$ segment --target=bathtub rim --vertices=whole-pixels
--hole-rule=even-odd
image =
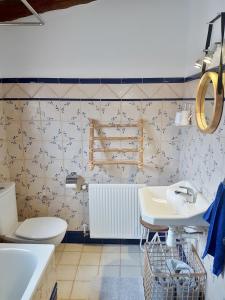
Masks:
[[[4,243],[0,243],[0,250],[3,249],[23,250],[34,255],[37,259],[37,263],[35,267],[34,271],[28,283],[21,299],[22,300],[30,300],[34,294],[39,284],[51,258],[53,257],[55,246],[50,244],[20,244]]]

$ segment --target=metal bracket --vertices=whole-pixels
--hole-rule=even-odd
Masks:
[[[43,26],[45,24],[43,20],[33,7],[26,1],[28,0],[20,0],[27,8],[32,14],[32,15],[36,17],[38,21],[36,22],[17,22],[11,21],[13,22],[8,21],[4,22],[0,22],[0,26]]]

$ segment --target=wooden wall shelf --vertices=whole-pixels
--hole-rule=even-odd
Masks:
[[[118,137],[108,137],[104,136],[102,137],[93,137],[94,140],[103,140],[101,141],[108,140],[121,140],[119,141],[124,140],[137,140],[141,139],[141,138],[134,136]]]
[[[96,148],[92,150],[95,152],[121,152],[125,153],[127,152],[131,152],[136,153],[134,152],[139,152],[139,149],[137,148]]]
[[[96,120],[90,119],[90,126],[89,149],[89,166],[92,171],[95,165],[111,165],[116,164],[137,165],[139,169],[143,168],[143,150],[144,152],[143,145],[144,140],[143,127],[143,120],[139,120],[136,124],[99,124]],[[129,128],[133,127],[138,129],[138,136],[95,136],[95,132],[97,129],[108,128],[125,128]],[[102,152],[109,153],[115,152],[120,153],[138,153],[138,160],[124,160],[112,159],[96,160],[93,154],[98,152]],[[105,146],[103,147],[95,147],[95,141],[101,141],[99,142],[110,141],[133,141],[138,142],[138,146],[133,148],[124,147],[118,148],[109,148]]]

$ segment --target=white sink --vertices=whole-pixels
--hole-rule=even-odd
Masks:
[[[141,213],[141,216],[143,220],[149,223],[157,225],[166,225],[170,227],[177,226],[207,226],[207,223],[203,220],[202,216],[209,206],[209,202],[204,198],[202,194],[197,191],[188,181],[182,181],[170,186],[162,186],[144,187],[139,190],[139,197]],[[197,196],[195,203],[190,203],[186,201],[192,201],[192,197],[187,195],[188,196],[174,193],[175,190],[183,190],[178,187],[181,186],[185,186],[193,189]]]

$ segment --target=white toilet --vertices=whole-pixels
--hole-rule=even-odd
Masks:
[[[15,183],[0,183],[0,237],[6,241],[18,243],[39,243],[52,244],[56,245],[60,244],[64,237],[66,232],[67,227],[67,223],[62,219],[55,217],[39,217],[27,219],[22,222],[18,222],[17,207],[16,202]]]

